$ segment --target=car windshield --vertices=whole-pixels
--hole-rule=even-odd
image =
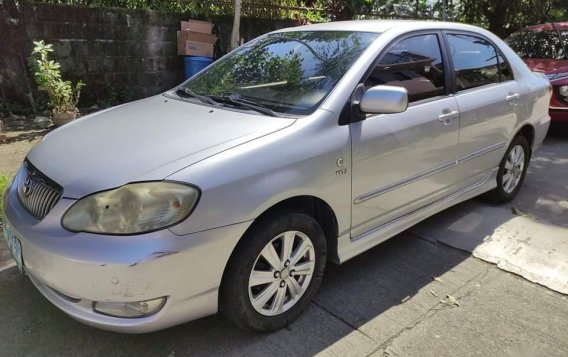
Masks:
[[[246,44],[227,55],[212,65],[206,70],[183,84],[184,88],[195,95],[209,98],[223,104],[239,102],[264,108],[279,114],[306,115],[313,112],[366,48],[378,37],[379,33],[335,31],[306,31],[304,32],[287,32],[267,35]]]
[[[513,34],[505,40],[510,47],[522,58],[553,59],[565,59],[567,58],[562,46],[557,32],[553,30],[547,30],[543,31],[520,31]],[[564,48],[568,48],[568,31],[560,31],[563,39]]]

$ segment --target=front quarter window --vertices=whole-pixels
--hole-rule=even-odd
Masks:
[[[184,86],[196,94],[213,98],[234,97],[268,108],[276,112],[295,115],[311,114],[353,64],[360,55],[379,34],[375,33],[336,31],[307,31],[305,32],[286,32],[264,36],[245,45],[219,60],[205,71],[186,82]]]
[[[445,93],[445,80],[444,67],[438,39],[435,34],[426,34],[406,38],[393,45],[384,55],[372,71],[365,82],[365,88],[383,84],[403,87],[407,90],[409,101],[413,102],[442,95]]]

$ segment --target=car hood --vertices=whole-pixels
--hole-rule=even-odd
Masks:
[[[196,162],[227,149],[292,125],[296,120],[287,118],[268,117],[247,112],[230,111],[174,99],[160,95],[85,116],[50,133],[28,153],[28,160],[39,170],[63,187],[63,197],[79,198],[91,193],[120,186],[130,182],[163,179],[175,172]]]

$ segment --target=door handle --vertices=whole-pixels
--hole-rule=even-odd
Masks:
[[[450,111],[449,109],[445,109],[442,114],[438,116],[438,120],[446,125],[449,125],[453,119],[455,119],[459,116],[459,112],[457,111]]]
[[[517,105],[518,103],[518,99],[520,98],[520,94],[516,93],[512,93],[505,97],[506,101],[510,103],[509,104],[513,105]]]

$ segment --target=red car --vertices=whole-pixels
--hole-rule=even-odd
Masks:
[[[525,28],[514,33],[504,40],[525,62],[532,71],[545,73],[553,87],[553,92],[550,105],[550,115],[553,122],[564,122],[568,125],[568,22],[555,22],[554,26],[550,23],[531,26]]]

